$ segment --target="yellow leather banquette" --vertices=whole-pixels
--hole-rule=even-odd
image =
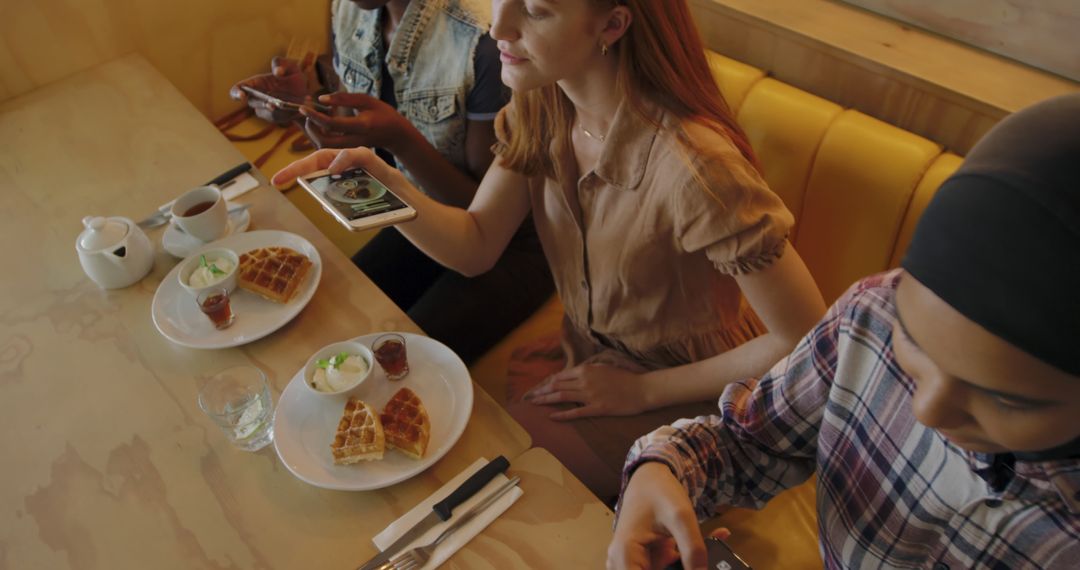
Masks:
[[[794,214],[797,222],[790,239],[805,261],[829,304],[859,278],[897,266],[908,244],[916,222],[933,193],[963,160],[928,140],[767,77],[763,71],[710,52],[709,57],[717,82],[762,162],[766,180]],[[708,527],[723,525],[734,531],[729,543],[756,568],[821,568],[818,551],[813,480],[778,497],[760,512],[735,508],[709,522]],[[472,366],[473,378],[495,398],[504,398],[507,365],[513,349],[559,329],[562,307],[555,297]]]

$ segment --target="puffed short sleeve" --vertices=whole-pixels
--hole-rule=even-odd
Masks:
[[[676,235],[679,244],[687,252],[703,251],[720,272],[731,275],[746,274],[766,268],[783,254],[794,219],[779,197],[770,190],[756,169],[742,157],[732,144],[725,139],[718,146],[696,156],[693,160],[693,168],[683,183],[675,189],[673,206]]]

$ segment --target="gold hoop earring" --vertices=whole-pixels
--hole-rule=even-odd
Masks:
[[[602,41],[601,46],[601,52],[603,56],[607,55],[609,50],[608,45]]]

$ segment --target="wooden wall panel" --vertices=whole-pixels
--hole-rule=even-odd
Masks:
[[[843,0],[874,11],[1021,61],[1075,80],[1080,80],[1080,44],[1076,39],[1076,33],[1080,28],[1080,3],[1075,0]]]
[[[827,0],[689,0],[706,45],[719,53],[762,69],[784,82],[936,141],[962,155],[994,124],[1008,114],[1043,99],[1080,90],[1079,83],[919,30],[858,8]]]
[[[267,69],[271,56],[284,52],[291,39],[305,40],[325,51],[328,44],[329,0],[191,0],[184,2],[166,2],[155,0],[0,0],[0,102],[131,52],[140,52],[208,117],[216,117],[235,107],[226,94],[229,86],[238,79]]]

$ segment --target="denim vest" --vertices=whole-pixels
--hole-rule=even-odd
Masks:
[[[474,55],[479,38],[487,32],[488,22],[482,13],[467,7],[469,0],[411,0],[387,50],[383,49],[381,10],[363,10],[350,0],[335,0],[333,7],[333,28],[335,39],[334,66],[344,90],[379,97],[382,78],[381,53],[385,53],[385,62],[393,82],[398,111],[415,126],[443,157],[461,170],[465,170],[466,98],[474,84]],[[397,166],[415,183],[402,164]]]

